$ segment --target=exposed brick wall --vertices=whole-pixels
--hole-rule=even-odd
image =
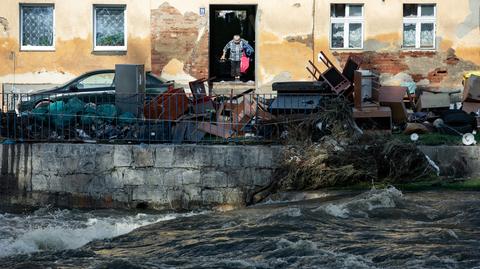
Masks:
[[[204,77],[208,72],[208,30],[203,34],[199,42],[197,42],[201,27],[203,18],[194,13],[189,13],[183,14],[174,7],[165,2],[157,9],[151,10],[152,60],[152,71],[156,74],[161,74],[163,69],[173,58],[184,63],[184,71],[189,74],[195,77]]]
[[[382,52],[380,53],[374,52],[354,53],[363,59],[362,68],[365,69],[374,70],[380,73],[386,73],[395,75],[401,72],[409,73],[409,66],[405,63],[406,58],[433,57],[437,54],[435,52],[413,51],[400,51],[398,52]],[[340,62],[343,67],[346,62],[349,56],[353,53],[335,53],[334,54]],[[416,77],[419,81],[424,78],[421,74],[411,74],[414,79],[414,81]]]
[[[196,78],[208,78],[209,74],[209,33],[207,30],[203,35],[201,39],[195,46],[191,54],[191,56],[187,62],[185,67],[185,71],[189,74]]]
[[[461,83],[461,73],[468,70],[473,70],[476,66],[472,63],[457,57],[454,50],[451,49],[446,52],[422,51],[410,51],[380,52],[382,53],[373,52],[353,53],[363,59],[362,69],[367,69],[374,70],[382,74],[388,74],[395,75],[402,72],[409,74],[415,82],[427,79],[432,87],[451,86]],[[342,53],[334,52],[333,54],[343,67],[351,53]]]

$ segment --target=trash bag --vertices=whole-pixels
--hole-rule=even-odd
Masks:
[[[118,123],[121,125],[130,125],[134,123],[136,118],[134,114],[131,112],[123,112],[118,118]]]
[[[78,98],[74,97],[74,98],[69,99],[66,104],[64,101],[59,101],[49,104],[49,113],[52,119],[53,124],[58,128],[63,128],[68,126],[75,122],[76,117],[78,113],[82,112],[85,104]]]
[[[50,114],[57,114],[64,113],[65,107],[65,103],[62,101],[59,101],[51,103],[48,106],[48,110]]]
[[[452,125],[459,125],[472,124],[476,123],[476,118],[462,110],[448,110],[441,115],[441,117],[445,124]]]
[[[55,101],[57,102],[50,103],[48,107],[49,114],[51,119],[51,121],[55,127],[60,128],[62,128],[66,125],[64,124],[69,122],[71,117],[65,115],[65,102],[61,101]]]
[[[476,119],[474,116],[467,113],[461,110],[448,110],[441,115],[441,119],[443,120],[443,124],[437,129],[442,133],[453,135],[462,135],[466,133],[470,133],[477,128]]]
[[[91,125],[93,124],[95,119],[98,116],[94,113],[86,113],[88,114],[83,114],[80,119],[81,124],[85,126],[87,125]]]
[[[250,61],[250,60],[246,55],[244,52],[241,58],[241,64],[240,69],[241,73],[245,74],[247,71],[249,67]]]
[[[97,111],[96,113],[99,118],[100,119],[105,122],[110,123],[112,123],[115,119],[117,115],[118,112],[116,106],[112,104],[103,104],[105,105],[101,105],[97,106]]]
[[[172,133],[172,125],[168,122],[160,122],[153,124],[149,124],[141,126],[139,130],[139,135],[138,137],[139,141],[148,142],[160,142],[171,141],[172,137],[171,135]]]
[[[94,103],[87,103],[84,107],[84,108],[83,112],[87,114],[89,113],[96,114],[97,109],[97,105]]]
[[[31,111],[31,114],[34,120],[41,122],[45,121],[47,119],[48,115],[47,116],[48,111],[49,111],[47,106],[41,106],[36,108]]]
[[[106,139],[110,140],[111,139],[115,139],[119,137],[120,131],[116,126],[109,124],[101,124],[96,131],[96,138],[101,139]]]
[[[83,115],[82,115],[80,120],[82,125],[92,125],[94,122],[95,117],[96,119],[97,113],[97,105],[93,103],[87,103],[84,107],[83,111]]]
[[[85,103],[78,98],[76,97],[69,99],[67,103],[65,109],[68,114],[76,114],[83,111],[84,109]]]

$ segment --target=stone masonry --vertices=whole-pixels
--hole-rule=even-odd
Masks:
[[[2,153],[0,157],[2,166],[0,177],[0,203],[39,206],[50,204],[54,206],[80,208],[131,208],[180,209],[209,208],[226,205],[237,207],[245,204],[246,195],[255,189],[269,184],[281,154],[281,146],[186,145],[109,145],[87,144],[22,144],[20,145],[0,145]]]
[[[234,207],[244,206],[247,198],[252,192],[269,184],[282,157],[282,146],[187,145],[110,145],[88,144],[28,144],[0,145],[0,206],[9,206],[14,208],[51,206],[73,208],[143,208],[185,210],[200,208],[212,208],[225,206]],[[420,146],[421,150],[439,166],[441,175],[449,177],[480,177],[479,163],[480,147],[446,146]]]

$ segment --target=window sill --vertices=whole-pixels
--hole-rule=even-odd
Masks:
[[[94,49],[92,52],[92,54],[97,55],[126,55],[127,53],[127,49],[123,50],[108,50]]]
[[[435,48],[407,48],[401,47],[402,51],[406,51],[406,52],[410,51],[414,52],[412,51],[416,51],[433,52],[437,52],[437,49]]]
[[[331,51],[362,51],[365,49],[363,48],[330,48]]]
[[[55,52],[55,47],[21,47],[20,50],[22,52]]]
[[[92,51],[99,52],[105,51],[110,52],[123,51],[127,51],[127,46],[94,46]]]

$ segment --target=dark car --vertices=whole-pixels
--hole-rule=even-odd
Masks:
[[[30,111],[37,107],[61,100],[66,101],[71,98],[76,97],[86,103],[94,103],[98,104],[115,102],[115,70],[98,70],[86,73],[60,86],[50,89],[38,91],[32,94],[26,94],[21,96],[18,106],[18,112]],[[146,75],[146,91],[147,99],[153,95],[159,95],[175,85],[173,81],[164,81],[147,72]]]

